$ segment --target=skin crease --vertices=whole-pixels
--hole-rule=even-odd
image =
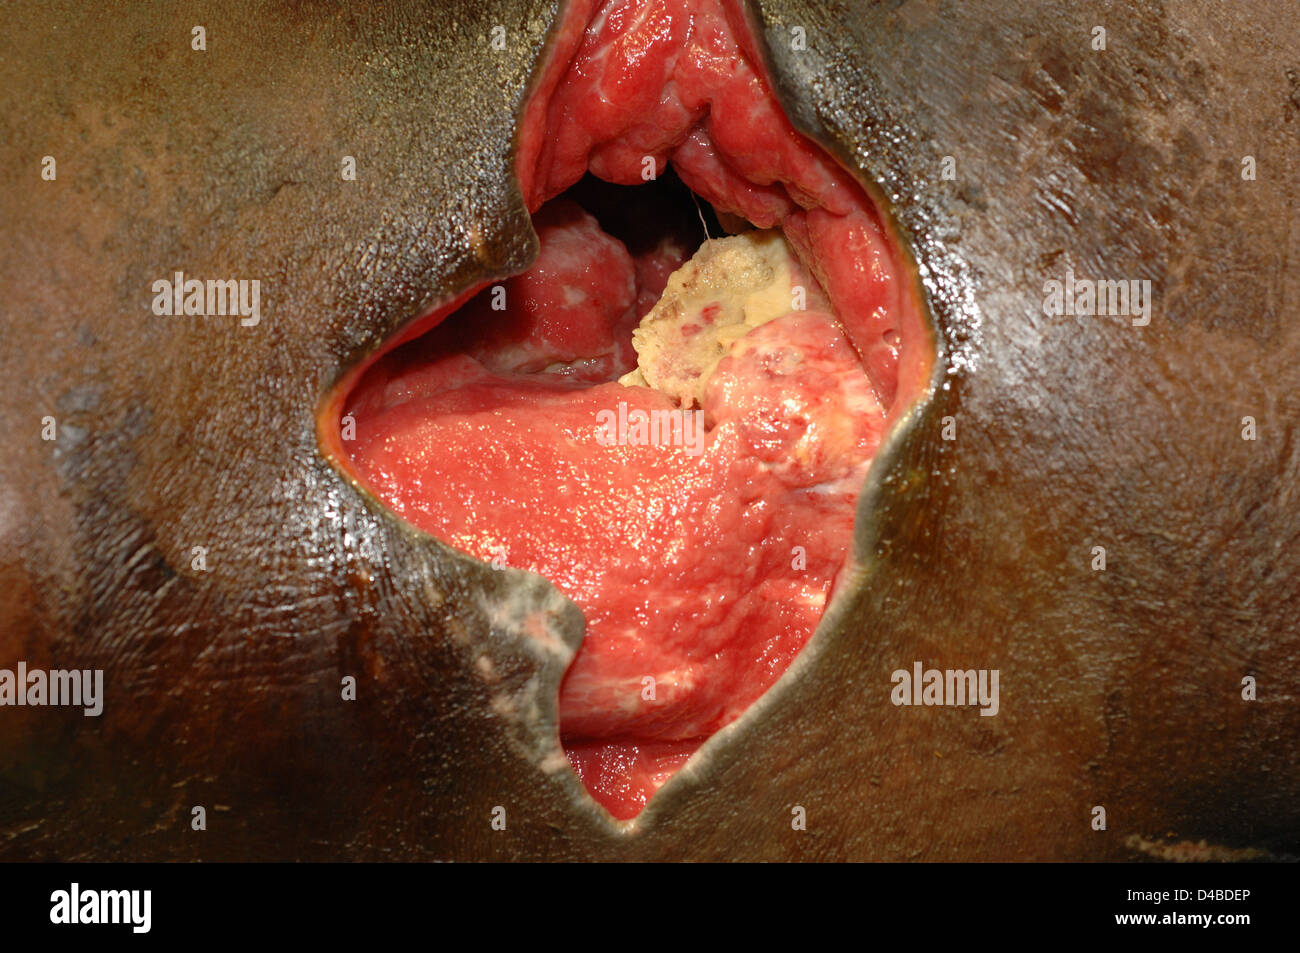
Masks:
[[[312,5],[87,9],[71,4],[11,3],[0,44],[1,249],[0,666],[104,668],[107,700],[100,719],[65,709],[0,709],[0,859],[728,859],[1137,859],[1139,842],[1199,841],[1284,855],[1300,851],[1300,716],[1294,680],[1300,658],[1300,459],[1293,422],[1300,402],[1295,154],[1300,136],[1300,35],[1290,3],[1139,4],[1121,14],[1100,3],[908,3],[765,2],[755,13],[792,118],[885,188],[918,260],[941,341],[937,392],[882,452],[860,503],[861,584],[835,608],[790,674],[650,804],[631,833],[610,826],[567,771],[541,771],[555,732],[554,693],[582,619],[542,581],[478,564],[407,528],[343,479],[318,449],[314,415],[325,391],[400,326],[483,280],[520,270],[537,250],[511,171],[513,126],[557,10],[540,2],[467,3],[442,16],[414,2],[359,12]],[[1080,277],[1151,278],[1157,299],[1149,328],[1114,318],[1044,318],[1041,287],[1070,264]],[[889,674],[913,663],[1001,669],[1001,713],[891,706]],[[180,269],[197,278],[260,277],[263,320],[154,317],[149,283]],[[529,612],[559,635],[548,652],[528,638]],[[789,51],[790,25],[806,27],[809,50]],[[1244,674],[1259,679],[1259,701],[1239,700]],[[341,156],[357,156],[358,181],[340,180]],[[189,50],[194,24],[207,27],[208,52]],[[1107,547],[1107,572],[1090,571],[1091,546]],[[507,51],[486,45],[493,24],[507,27]],[[207,832],[190,830],[191,806],[207,807]],[[1093,25],[1107,25],[1108,50],[1090,50]],[[58,158],[58,181],[39,180],[45,154]],[[192,546],[208,548],[208,572],[191,570]],[[1244,154],[1258,158],[1258,181],[1239,178]],[[45,414],[59,421],[56,443],[39,439]],[[357,701],[340,701],[343,676],[358,678]],[[790,830],[794,804],[807,809],[808,832]],[[957,440],[937,439],[943,416],[956,417]],[[1239,438],[1245,414],[1259,421],[1258,441]],[[940,180],[942,156],[955,156],[957,180]],[[1107,807],[1107,831],[1089,827],[1096,804]],[[507,831],[490,829],[494,806],[507,808]]]

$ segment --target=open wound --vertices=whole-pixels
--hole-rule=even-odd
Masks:
[[[571,4],[523,117],[516,170],[540,240],[540,254],[527,272],[490,284],[420,337],[391,349],[368,367],[341,407],[356,421],[346,466],[365,486],[405,520],[472,556],[544,575],[584,612],[587,633],[560,689],[561,739],[568,759],[594,798],[618,819],[630,819],[711,734],[734,720],[773,684],[807,642],[851,564],[855,503],[884,432],[922,392],[933,356],[911,274],[870,197],[842,165],[794,130],[773,95],[738,10],[722,2],[626,2]]]

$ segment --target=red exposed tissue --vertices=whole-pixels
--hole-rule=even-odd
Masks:
[[[572,5],[524,116],[517,170],[540,238],[540,255],[529,270],[485,290],[427,334],[371,365],[344,405],[357,421],[350,466],[361,482],[405,519],[468,554],[542,574],[582,609],[587,635],[560,688],[561,732],[567,756],[593,796],[617,818],[629,819],[714,731],[734,720],[778,678],[809,639],[850,559],[856,499],[884,430],[899,411],[900,368],[906,394],[918,392],[926,370],[918,345],[923,328],[901,262],[867,193],[835,161],[793,129],[769,89],[740,13],[724,3],[659,1]],[[667,167],[717,212],[781,231],[795,254],[790,268],[809,284],[808,304],[749,332],[717,366],[699,404],[704,431],[642,443],[628,421],[642,411],[684,409],[665,392],[616,381],[638,365],[631,334],[694,249],[677,234],[625,243],[564,194],[588,173],[618,185],[641,185],[648,155],[658,175]]]

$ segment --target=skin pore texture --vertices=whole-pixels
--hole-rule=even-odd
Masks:
[[[732,722],[780,676],[812,634],[836,583],[848,573],[856,499],[899,392],[900,348],[906,347],[903,409],[920,395],[931,372],[930,344],[900,251],[890,246],[870,198],[835,161],[794,130],[734,37],[745,21],[712,3],[617,3],[574,8],[556,46],[555,60],[524,116],[519,167],[540,240],[540,256],[524,274],[489,290],[365,375],[343,407],[356,430],[351,466],[372,492],[413,524],[481,560],[533,571],[554,582],[585,613],[585,639],[564,679],[558,704],[565,752],[589,790],[617,818],[629,820],[712,733]],[[709,242],[693,260],[683,239],[655,242],[652,206],[625,223],[640,253],[635,256],[577,204],[559,196],[590,171],[608,182],[634,187],[668,166],[720,215],[766,231]],[[685,411],[698,412],[698,442],[688,446],[686,424],[676,438],[628,437],[626,420]],[[619,415],[623,436],[605,432],[601,414]],[[558,58],[577,41],[570,63]]]
[[[446,5],[72,4],[16,0],[0,38],[0,210],[10,239],[0,247],[0,429],[0,665],[103,669],[104,713],[8,707],[0,720],[0,854],[4,859],[1097,859],[1156,857],[1300,852],[1300,719],[1290,686],[1300,658],[1296,416],[1300,413],[1296,177],[1286,171],[1300,139],[1300,37],[1293,3],[1251,0],[1225,5],[1077,2],[836,4],[773,0],[746,9],[752,45],[792,123],[883,194],[919,270],[936,333],[938,386],[879,446],[857,502],[852,575],[785,677],[667,781],[630,827],[612,823],[557,752],[560,686],[581,643],[583,613],[532,573],[493,567],[413,528],[344,474],[345,448],[322,445],[323,402],[402,331],[459,308],[481,289],[526,272],[538,256],[534,196],[520,172],[522,122],[560,48],[567,7],[511,0]],[[1118,319],[1045,317],[1041,287],[1070,267],[1083,278],[1151,279],[1157,305],[1146,329]],[[892,706],[890,673],[920,660],[931,667],[1001,669],[1000,713]],[[150,284],[181,269],[194,277],[262,280],[261,323],[152,314]],[[194,804],[216,805],[204,837],[188,827]],[[207,53],[189,49],[193,24],[207,26]],[[791,806],[806,808],[809,831],[791,830]],[[1109,49],[1091,50],[1091,29],[1105,23]],[[43,155],[57,157],[58,180],[39,178]],[[1258,701],[1241,701],[1243,676],[1259,680]],[[1258,440],[1240,439],[1244,415],[1257,419]],[[58,440],[41,440],[43,417],[57,418]],[[1108,551],[1105,573],[1089,567],[1095,545]],[[1258,178],[1241,179],[1243,155],[1258,159]],[[354,182],[339,176],[344,155],[358,160]],[[1107,807],[1107,831],[1089,825],[1097,804]],[[508,811],[508,830],[491,829],[493,807]]]

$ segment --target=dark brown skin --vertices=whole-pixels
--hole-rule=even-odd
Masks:
[[[1300,624],[1300,458],[1293,421],[1300,410],[1300,237],[1294,157],[1300,153],[1300,16],[1287,0],[1220,5],[1142,3],[1122,15],[1101,3],[762,4],[773,70],[795,120],[884,187],[921,266],[941,343],[935,394],[885,449],[861,503],[863,576],[786,679],[655,799],[631,834],[611,826],[570,773],[537,767],[555,742],[555,691],[564,668],[492,606],[537,606],[578,645],[582,617],[541,580],[484,566],[407,527],[343,478],[318,450],[314,412],[333,382],[403,324],[479,281],[522,269],[537,248],[512,175],[512,136],[556,9],[546,3],[476,2],[441,16],[414,2],[357,12],[290,4],[257,13],[124,4],[108,13],[26,1],[9,5],[0,41],[0,210],[8,240],[0,249],[0,667],[104,668],[106,711],[0,708],[0,859],[1058,859],[1133,859],[1204,839],[1230,857],[1283,856],[1300,850]],[[1072,265],[1080,277],[1151,278],[1157,295],[1152,320],[1044,317],[1041,284]],[[1001,713],[890,705],[890,673],[913,663],[1001,669]],[[152,315],[150,284],[180,268],[192,277],[261,279],[262,323]],[[806,27],[809,50],[789,50],[790,25]],[[208,52],[190,51],[193,25],[207,27]],[[1259,701],[1241,701],[1242,676],[1258,678]],[[507,50],[487,46],[492,25],[507,27]],[[58,181],[40,181],[45,154],[57,157]],[[207,547],[208,572],[191,569],[192,546]],[[58,419],[58,441],[40,440],[43,416]],[[1092,546],[1106,546],[1107,571],[1090,570]],[[357,157],[357,182],[340,178],[342,156]],[[1107,51],[1091,50],[1091,27],[1107,27]],[[192,806],[207,807],[207,831],[191,830]],[[1257,418],[1259,440],[1240,439],[1244,415]],[[1258,159],[1257,182],[1239,176],[1245,154]],[[808,831],[791,830],[793,805],[807,809]],[[339,697],[345,675],[357,677],[357,701]],[[957,440],[939,439],[943,416],[955,416]],[[1108,830],[1091,829],[1093,805],[1106,807]],[[942,156],[956,158],[956,181],[940,179]],[[494,806],[506,807],[507,830],[490,828]]]

